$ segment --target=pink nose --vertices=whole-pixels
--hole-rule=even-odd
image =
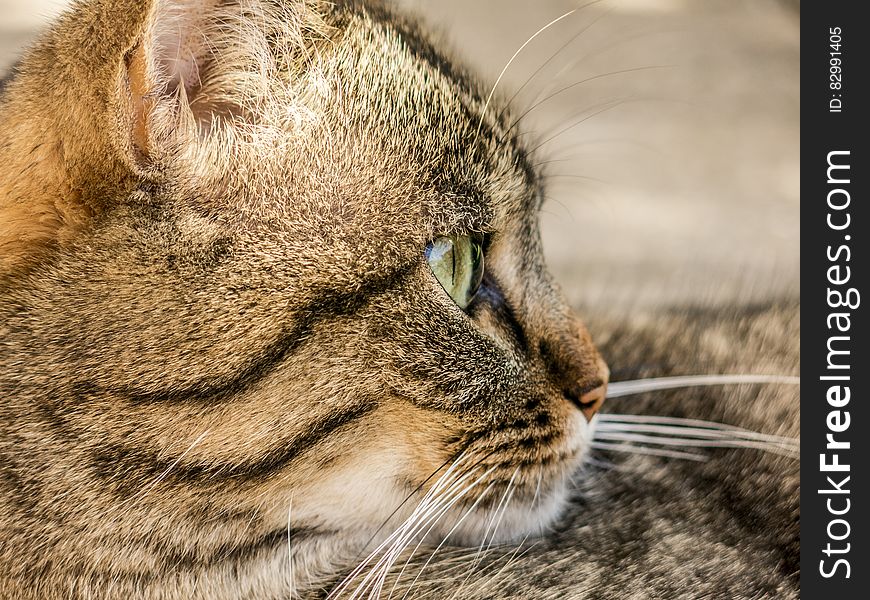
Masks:
[[[606,396],[607,385],[606,383],[582,395],[579,399],[578,405],[588,422],[592,420],[593,416],[598,412],[604,401]]]

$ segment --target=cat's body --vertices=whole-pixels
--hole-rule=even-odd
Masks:
[[[278,599],[330,589],[421,505],[439,513],[424,544],[445,539],[472,546],[487,537],[497,546],[547,532],[569,503],[570,481],[588,448],[608,369],[544,269],[536,221],[543,186],[508,112],[431,44],[415,25],[376,3],[94,0],[65,15],[24,60],[0,102],[0,588],[0,598]],[[745,587],[747,597],[793,586],[795,532],[778,512],[762,535],[740,543],[741,524],[699,533],[696,528],[735,513],[729,501],[744,490],[712,466],[720,495],[698,508],[688,534],[666,515],[685,511],[664,492],[648,498],[662,533],[643,552],[607,533],[609,509],[637,537],[636,500],[613,471],[581,474],[603,497],[588,491],[560,533],[497,575],[461,575],[434,597],[553,596],[586,589],[617,597],[629,582],[606,574],[632,564],[635,583],[655,575],[643,562],[694,555],[701,579]],[[485,252],[485,273],[469,304],[439,276],[431,250],[440,241]],[[750,489],[794,512],[783,461],[757,463],[744,456]],[[709,554],[710,548],[741,549],[749,543],[754,562],[781,568],[737,577]],[[577,578],[529,578],[556,553],[585,564]],[[629,335],[610,351],[623,366],[659,352]],[[441,560],[430,565],[412,595],[437,587],[455,564]],[[674,465],[647,464],[679,495],[689,490]],[[750,413],[724,415],[714,403],[710,416],[765,429]],[[377,587],[351,576],[344,591]],[[688,541],[668,556],[660,545]],[[761,543],[769,530],[785,541]]]

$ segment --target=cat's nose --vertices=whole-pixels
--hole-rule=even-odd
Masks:
[[[588,422],[590,422],[594,416],[599,410],[605,400],[607,387],[607,382],[580,395],[576,403]]]
[[[605,399],[606,395],[609,378],[609,369],[604,361],[599,356],[598,363],[598,380],[589,381],[584,385],[576,383],[564,391],[565,396],[571,400],[582,413],[589,423],[600,409]]]
[[[563,397],[581,411],[587,421],[591,421],[604,402],[609,378],[609,370],[606,363],[596,349],[587,330],[578,319],[570,316],[564,329],[551,337],[540,340],[538,344],[541,359],[549,372],[551,382],[561,389]]]

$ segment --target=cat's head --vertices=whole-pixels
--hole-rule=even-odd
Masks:
[[[127,545],[119,564],[155,572],[172,557],[186,557],[185,566],[211,564],[238,547],[266,562],[290,529],[337,540],[329,552],[358,548],[378,531],[384,537],[438,483],[442,497],[457,499],[433,531],[442,536],[471,510],[453,535],[476,544],[509,493],[497,537],[504,539],[539,531],[553,519],[567,494],[566,483],[590,440],[590,421],[603,400],[608,372],[581,322],[573,315],[544,266],[536,216],[543,199],[541,178],[507,110],[428,41],[415,25],[378,4],[350,2],[163,0],[145,2],[94,0],[66,16],[24,63],[5,100],[0,199],[3,309],[14,354],[15,370],[3,383],[40,410],[21,409],[17,418],[38,427],[59,463],[76,472],[75,483],[48,482],[48,489],[67,491],[70,521],[96,523],[80,532],[82,544]],[[42,450],[20,459],[28,469],[52,458]]]

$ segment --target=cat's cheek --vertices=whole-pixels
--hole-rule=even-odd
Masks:
[[[412,499],[425,492],[425,485],[437,477],[451,457],[450,451],[446,450],[444,440],[455,434],[460,424],[447,415],[419,408],[399,400],[390,400],[350,430],[330,441],[298,477],[295,484],[280,493],[288,498],[278,506],[293,506],[293,521],[303,525],[328,523],[330,529],[341,532],[356,532],[367,541],[377,528],[387,533],[414,509],[414,502],[406,502],[410,494]],[[286,514],[276,513],[276,519],[286,518]]]

